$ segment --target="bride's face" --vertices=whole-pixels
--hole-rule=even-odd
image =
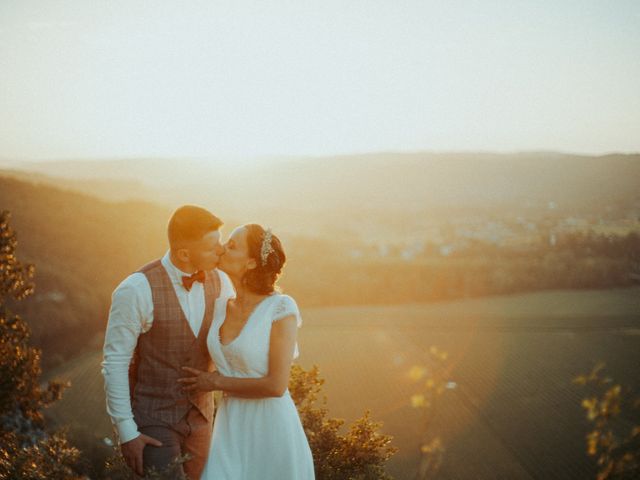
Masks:
[[[257,264],[255,259],[251,258],[249,255],[247,239],[247,228],[240,226],[233,231],[224,245],[224,253],[220,258],[219,268],[232,277],[241,278],[249,270],[255,268]]]

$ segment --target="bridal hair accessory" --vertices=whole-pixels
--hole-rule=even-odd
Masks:
[[[262,266],[266,266],[268,255],[274,251],[274,250],[271,244],[272,235],[271,228],[265,230],[263,235],[263,239],[261,247],[261,262]]]

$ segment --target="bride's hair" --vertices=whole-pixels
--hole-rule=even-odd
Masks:
[[[262,248],[265,231],[263,227],[257,224],[248,224],[244,226],[247,230],[247,236],[248,252],[250,257],[255,259],[257,263],[256,268],[247,271],[243,279],[244,282],[251,291],[261,294],[269,294],[273,292],[278,288],[275,285],[278,278],[286,261],[286,257],[280,241],[276,235],[272,234],[270,242],[272,251],[267,254],[265,265],[262,264]]]

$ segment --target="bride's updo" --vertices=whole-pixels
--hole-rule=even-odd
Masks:
[[[277,288],[275,285],[278,278],[286,261],[286,257],[279,238],[273,233],[270,237],[270,244],[271,248],[268,254],[266,254],[265,264],[262,263],[263,243],[266,232],[264,228],[257,224],[247,224],[245,227],[247,231],[247,236],[248,252],[250,257],[255,259],[257,264],[256,268],[247,271],[243,279],[244,282],[249,289],[255,293],[262,294],[269,294],[274,292]]]

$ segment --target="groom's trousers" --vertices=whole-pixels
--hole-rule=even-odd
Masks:
[[[208,456],[212,430],[212,424],[201,414],[197,408],[192,407],[178,423],[169,426],[161,422],[145,418],[141,418],[141,414],[136,414],[136,419],[139,423],[139,432],[162,442],[162,447],[146,445],[143,452],[143,464],[145,471],[150,468],[161,470],[165,469],[177,456],[189,454],[191,458],[176,469],[171,476],[177,479],[199,480]]]

